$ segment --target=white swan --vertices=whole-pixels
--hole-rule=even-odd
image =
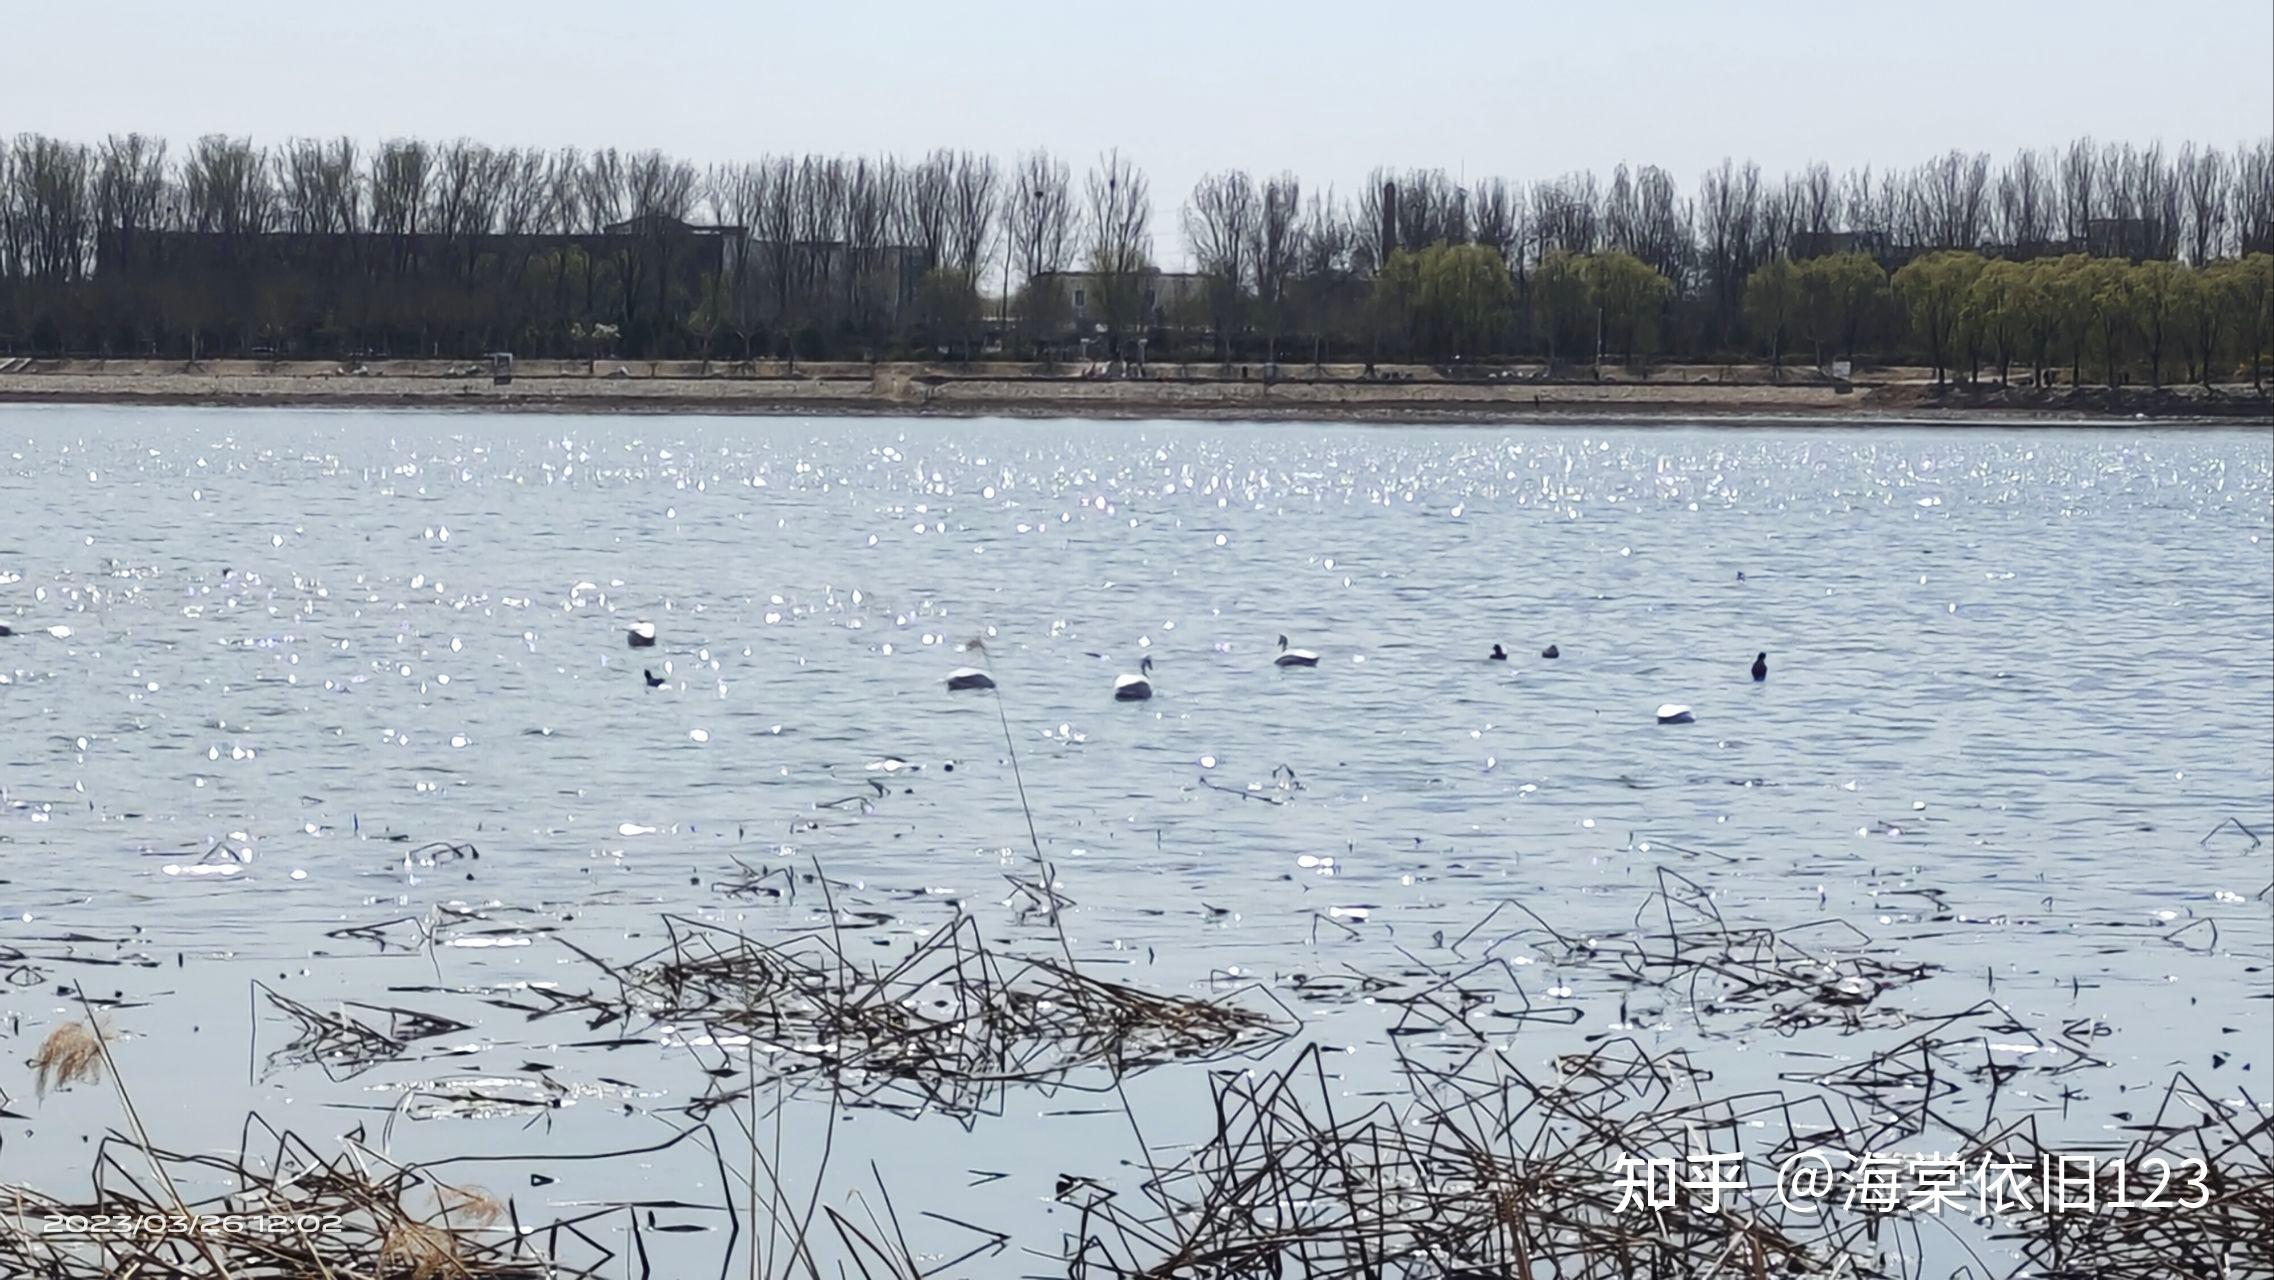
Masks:
[[[635,623],[628,629],[627,636],[629,648],[651,648],[655,646],[657,637],[657,629],[652,622],[640,621]]]
[[[992,689],[996,687],[995,681],[985,672],[975,668],[966,667],[956,669],[949,674],[946,681],[947,689],[951,691]]]
[[[1660,705],[1656,712],[1657,722],[1661,724],[1685,724],[1694,722],[1692,710],[1688,705],[1668,703]]]
[[[1275,659],[1275,665],[1281,667],[1315,667],[1319,661],[1319,654],[1303,649],[1292,649],[1288,647],[1288,638],[1283,634],[1278,637],[1279,654]]]
[[[1116,701],[1133,701],[1150,700],[1153,692],[1147,676],[1152,668],[1151,658],[1147,657],[1141,660],[1139,674],[1123,674],[1116,677],[1113,687],[1114,697]]]

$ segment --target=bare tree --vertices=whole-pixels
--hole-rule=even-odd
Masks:
[[[624,190],[634,234],[621,238],[625,245],[620,251],[626,323],[634,322],[641,297],[653,293],[655,311],[642,321],[652,333],[671,326],[684,309],[673,305],[670,295],[673,277],[671,254],[679,230],[693,210],[700,189],[697,172],[691,164],[650,149],[631,156],[624,168]]]
[[[1788,174],[1776,188],[1764,196],[1756,227],[1758,238],[1752,255],[1756,261],[1764,262],[1788,257],[1805,200],[1804,188],[1800,180]]]
[[[1300,232],[1296,282],[1304,325],[1311,335],[1313,367],[1323,362],[1326,340],[1336,308],[1353,284],[1359,259],[1370,255],[1359,247],[1360,236],[1357,223],[1331,191],[1312,197]]]
[[[935,151],[908,171],[903,187],[898,235],[902,242],[916,250],[920,271],[929,272],[946,261],[951,210],[954,197],[953,162],[949,152]]]
[[[773,322],[784,338],[784,350],[794,364],[794,343],[790,340],[794,330],[797,296],[795,275],[800,252],[799,242],[803,171],[795,156],[772,156],[753,167],[754,189],[753,246],[759,257],[774,299]]]
[[[741,230],[730,261],[731,276],[725,284],[729,300],[726,322],[740,344],[743,361],[752,358],[752,341],[757,324],[757,311],[747,267],[759,246],[752,233],[761,216],[765,184],[764,173],[759,165],[744,163],[715,167],[709,175],[710,202],[721,220]]]
[[[2215,148],[2196,149],[2193,143],[2184,144],[2178,156],[2178,181],[2185,199],[2185,229],[2188,260],[2198,266],[2207,264],[2225,248],[2228,212],[2227,191],[2229,179],[2224,155]]]
[[[950,263],[976,283],[995,238],[999,207],[1000,173],[994,158],[962,151],[953,158],[951,169],[951,197],[948,211],[947,236]]]
[[[627,217],[624,158],[615,149],[602,149],[588,155],[578,175],[578,201],[582,229],[589,234],[598,234]]]
[[[1021,329],[1030,339],[1041,338],[1061,321],[1057,312],[1062,300],[1046,278],[1066,270],[1073,254],[1076,214],[1068,166],[1042,149],[1021,156],[1016,165],[1005,211],[1010,262],[1006,264],[1006,273],[1015,265],[1023,295],[1020,310]]]
[[[1679,197],[1671,176],[1655,166],[1644,166],[1628,180],[1623,168],[1614,178],[1613,197],[1605,206],[1604,233],[1607,247],[1629,253],[1679,285],[1684,277],[1691,254],[1689,214]]]
[[[1919,200],[1921,243],[1937,249],[1974,249],[1981,243],[1987,211],[1988,159],[1986,153],[1969,155],[1955,150],[1922,166],[1913,177]]]
[[[2254,144],[2238,148],[2229,189],[2229,222],[2233,226],[2238,253],[2245,254],[2274,252],[2274,140],[2262,139]]]
[[[2055,206],[2052,178],[2053,165],[2033,149],[2021,148],[1999,176],[1997,184],[1998,235],[2019,257],[2031,257],[2041,252],[2051,236]]]
[[[431,188],[432,204],[426,224],[444,239],[451,257],[450,268],[462,281],[470,283],[475,269],[476,244],[494,230],[503,174],[502,157],[485,146],[462,139],[443,144],[436,152],[435,178]]]
[[[900,199],[901,170],[894,159],[887,157],[878,160],[856,159],[845,172],[843,229],[844,311],[855,331],[869,336],[882,308],[878,305],[876,277]],[[896,281],[892,301],[899,301]]]
[[[127,262],[133,261],[134,242],[141,234],[160,228],[165,211],[165,142],[139,133],[107,138],[98,153],[96,174],[95,215],[98,238],[109,237],[108,246],[98,245],[97,271],[107,269],[102,257],[105,248]]]
[[[1377,168],[1369,173],[1358,200],[1353,225],[1354,242],[1352,246],[1358,270],[1367,274],[1378,272],[1398,246],[1398,185],[1395,175],[1387,169]]]
[[[1572,173],[1553,181],[1534,184],[1531,203],[1537,260],[1559,250],[1575,254],[1591,254],[1601,245],[1601,202],[1596,180],[1591,173]]]
[[[1209,307],[1216,334],[1219,360],[1229,362],[1234,331],[1239,327],[1252,251],[1260,217],[1258,193],[1253,179],[1244,171],[1230,170],[1199,179],[1183,209],[1182,220],[1187,243],[1199,272],[1207,278]]]
[[[1875,181],[1872,170],[1867,167],[1849,172],[1841,183],[1841,204],[1846,228],[1864,242],[1876,245],[1891,245],[1897,227],[1890,185],[1884,179]]]
[[[183,171],[185,218],[192,230],[222,234],[243,241],[270,229],[277,206],[265,152],[247,140],[210,135],[199,139],[190,152]]]
[[[549,204],[553,196],[547,180],[547,157],[542,151],[532,148],[509,150],[500,154],[496,176],[495,223],[501,232],[511,235],[532,235],[551,230],[555,222]]]
[[[282,222],[287,229],[303,234],[353,234],[362,228],[363,190],[357,167],[357,148],[353,140],[344,137],[336,140],[297,139],[287,143],[276,158],[282,205]]]
[[[1459,244],[1468,241],[1466,193],[1442,171],[1433,169],[1408,172],[1397,186],[1398,200],[1397,225],[1399,246],[1410,252],[1417,252],[1437,243]]]
[[[1517,249],[1520,193],[1514,192],[1504,178],[1481,179],[1475,186],[1469,200],[1470,229],[1474,242],[1491,249],[1505,259]]]
[[[832,272],[843,270],[844,226],[849,178],[847,167],[841,158],[807,155],[800,163],[795,236],[802,248],[792,256],[794,286],[803,301],[801,305],[812,308],[816,319],[826,319],[821,307],[831,291],[829,283]]]
[[[1253,242],[1248,256],[1253,274],[1258,314],[1266,340],[1266,360],[1275,366],[1278,360],[1278,344],[1285,330],[1288,286],[1302,252],[1302,214],[1300,181],[1291,173],[1283,173],[1263,183]]]
[[[1007,212],[1012,250],[1022,281],[1031,282],[1036,276],[1064,270],[1070,260],[1076,217],[1068,165],[1039,150],[1020,157]]]
[[[1760,177],[1758,167],[1749,161],[1740,169],[1727,159],[1701,178],[1698,201],[1699,249],[1721,341],[1732,341],[1744,282],[1754,268],[1755,223],[1758,218]]]
[[[418,234],[427,204],[427,189],[431,172],[431,155],[425,143],[415,139],[384,142],[373,157],[370,184],[372,228],[385,235],[403,236]]]
[[[1800,179],[1795,213],[1797,230],[1814,238],[1819,245],[1838,228],[1842,215],[1840,190],[1828,165],[1819,162],[1808,165]]]
[[[2092,224],[2100,217],[2099,153],[2092,138],[2086,137],[2075,140],[2062,155],[2059,180],[2064,238],[2074,246],[2087,243]]]
[[[543,214],[542,230],[555,234],[569,234],[583,225],[585,216],[581,181],[584,165],[580,153],[575,148],[563,148],[544,158],[541,182],[544,194],[540,208]],[[549,321],[555,342],[567,344],[574,326],[590,318],[588,307],[572,320],[571,281],[580,272],[588,281],[592,272],[589,260],[562,247],[547,254],[552,280]]]
[[[22,135],[16,140],[1,201],[5,205],[12,274],[43,285],[60,285],[81,280],[88,269],[89,234],[96,208],[91,187],[92,158],[86,146],[37,135]]]
[[[2143,257],[2171,261],[2179,256],[2182,242],[2185,195],[2177,168],[2168,160],[2160,142],[2142,149],[2137,159],[2142,228],[2140,248]]]
[[[1125,330],[1140,320],[1140,289],[1152,269],[1151,198],[1148,180],[1142,170],[1114,149],[1103,154],[1088,175],[1086,190],[1088,211],[1089,265],[1097,285],[1111,355],[1118,360]]]

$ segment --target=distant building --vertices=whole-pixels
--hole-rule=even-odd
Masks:
[[[1029,283],[1027,308],[1039,317],[1049,316],[1054,339],[1091,337],[1103,334],[1108,326],[1101,278],[1092,271],[1042,273]],[[1131,329],[1180,328],[1188,317],[1199,315],[1206,295],[1208,277],[1199,273],[1148,271],[1137,277],[1134,313],[1125,321]],[[1038,293],[1049,300],[1045,303],[1036,297]]]
[[[2058,257],[2070,254],[2086,253],[2086,242],[2080,239],[2039,239],[2029,241],[1991,242],[1981,245],[1978,251],[1983,257],[2022,261]]]
[[[779,242],[751,240],[741,247],[747,258],[743,285],[761,311],[768,311],[782,290],[781,273],[788,272],[790,288],[807,301],[841,301],[857,288],[875,294],[874,305],[898,307],[914,297],[927,270],[923,252],[917,247],[887,244],[859,250],[840,240],[808,240],[793,242],[785,252]]]
[[[94,273],[99,279],[145,279],[169,275],[252,278],[274,275],[340,276],[351,271],[369,274],[471,273],[484,264],[520,264],[556,252],[577,250],[596,260],[635,260],[656,265],[667,288],[691,295],[707,276],[725,278],[734,272],[747,239],[743,227],[690,223],[658,214],[608,225],[599,232],[526,234],[490,233],[459,235],[430,231],[401,234],[386,231],[326,232],[267,231],[250,233],[184,230],[98,230]]]
[[[1790,256],[1797,261],[1853,252],[1863,252],[1876,257],[1885,246],[1885,237],[1875,233],[1850,231],[1816,232],[1811,230],[1793,233]]]
[[[1906,262],[1917,255],[1917,249],[1893,245],[1889,236],[1882,232],[1849,230],[1824,232],[1805,231],[1793,233],[1790,256],[1799,261],[1847,253],[1862,253],[1884,266]]]
[[[2153,227],[2144,219],[2103,217],[2089,219],[2085,225],[2084,251],[2095,257],[2122,258],[2136,261],[2156,255],[2151,244]]]

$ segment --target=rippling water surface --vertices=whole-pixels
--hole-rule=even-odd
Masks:
[[[1066,898],[1067,942],[1117,980],[1182,995],[1259,979],[1307,1018],[1301,1040],[1379,1051],[1380,1009],[1304,1005],[1294,976],[1457,964],[1450,946],[1500,902],[1520,903],[1571,936],[1628,931],[1666,868],[1708,887],[1725,919],[1782,929],[1829,919],[1935,978],[1881,996],[1882,1013],[1926,1017],[1994,996],[2029,1030],[2087,1025],[2106,1068],[2021,1097],[2062,1131],[2105,1138],[2122,1095],[2184,1070],[2217,1095],[2266,1098],[2274,670],[2267,436],[2233,431],[1532,429],[68,409],[0,408],[0,687],[0,944],[20,954],[6,1008],[0,1179],[84,1188],[84,1134],[118,1123],[109,1091],[84,1086],[36,1100],[25,1057],[85,991],[109,1001],[121,1067],[162,1143],[231,1147],[248,1109],[323,1139],[359,1122],[400,1156],[600,1150],[659,1141],[708,1082],[699,1051],[668,1045],[598,1048],[576,1018],[527,1019],[474,998],[501,983],[595,984],[576,948],[619,962],[656,947],[665,912],[777,937],[824,921],[818,898],[762,903],[719,892],[737,865],[822,867],[881,956],[966,910],[1009,951],[1057,947],[1006,880],[1035,864],[1017,781]],[[940,1203],[1056,1244],[1050,1184],[1062,1171],[1133,1180],[1145,1157],[1112,1096],[1018,1091],[970,1127],[844,1109],[832,1180],[878,1156],[902,1205]],[[1533,1001],[1578,1012],[1512,1033],[1508,1052],[1533,1065],[1616,1033],[1694,1055],[1734,1085],[1858,1056],[1869,1037],[1724,1025],[1511,943]],[[290,1030],[254,1002],[255,980],[317,1008],[352,999],[446,1013],[470,1029],[349,1080],[263,1062]],[[716,1198],[716,1167],[661,1158],[590,1193]],[[550,1105],[423,1118],[420,1089],[457,1077]],[[1193,1088],[1161,1079],[1132,1092],[1152,1143],[1177,1143]],[[992,698],[942,688],[982,637],[1019,771]],[[1117,705],[1111,683],[1150,656],[1155,699]],[[1321,655],[1316,670],[1274,668],[1278,636]],[[477,845],[479,860],[410,856],[435,840]],[[1691,705],[1694,725],[1655,723],[1664,702]],[[658,629],[652,651],[626,647],[638,620]]]

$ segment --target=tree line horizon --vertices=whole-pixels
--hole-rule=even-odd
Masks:
[[[1526,183],[1491,176],[1465,184],[1436,169],[1377,168],[1356,193],[1306,189],[1298,175],[1221,170],[1197,181],[1175,217],[1193,272],[1158,273],[1152,190],[1143,168],[1112,149],[1081,173],[1048,152],[933,151],[919,158],[780,155],[701,168],[661,151],[495,148],[473,141],[294,139],[272,146],[215,134],[179,150],[148,134],[113,135],[94,145],[25,133],[0,142],[0,351],[45,354],[347,358],[378,354],[814,360],[972,358],[990,338],[1012,356],[1246,362],[1588,363],[1795,358],[1928,363],[1941,377],[2122,382],[2263,378],[2274,295],[2274,139],[2220,147],[2075,141],[2006,159],[1954,150],[1908,169],[1806,167],[1771,179],[1755,163],[1723,159],[1686,191],[1663,168],[1623,165]],[[687,226],[738,228],[730,246],[699,239]]]

